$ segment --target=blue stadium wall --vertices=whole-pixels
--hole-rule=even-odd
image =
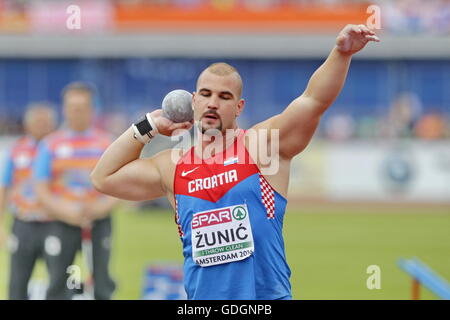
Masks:
[[[99,92],[98,107],[100,112],[117,111],[126,111],[129,115],[144,109],[149,109],[159,106],[164,95],[172,89],[181,88],[191,91],[195,90],[195,82],[200,71],[215,60],[197,59],[159,59],[132,58],[128,59],[4,59],[0,60],[0,106],[1,118],[20,119],[27,104],[33,101],[47,100],[59,106],[61,89],[69,82],[77,80],[90,81],[98,87]],[[411,61],[399,60],[354,60],[344,89],[329,114],[336,112],[348,113],[356,117],[363,116],[374,116],[385,113],[392,100],[399,92],[406,91],[416,92],[426,109],[433,109],[448,113],[450,108],[450,60]],[[310,76],[323,60],[273,60],[223,59],[239,69],[244,80],[244,97],[247,101],[247,108],[244,113],[244,122],[249,125],[262,120],[281,111],[289,102],[303,91]]]

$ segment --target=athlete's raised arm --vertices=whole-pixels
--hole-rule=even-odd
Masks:
[[[140,154],[145,145],[134,137],[135,132],[131,126],[118,138],[109,146],[100,159],[91,174],[91,180],[95,188],[101,192],[118,198],[137,201],[154,199],[165,195],[164,186],[161,179],[162,175],[159,154],[147,159],[140,159]],[[177,129],[189,129],[193,124],[189,122],[175,123],[161,116],[163,112],[159,109],[149,113],[157,132],[164,135],[169,136]],[[152,132],[155,133],[155,128],[152,128]]]
[[[307,146],[313,135],[319,123],[321,116],[333,102],[340,92],[344,84],[351,60],[352,55],[362,49],[370,41],[379,41],[378,37],[364,25],[347,25],[338,35],[335,46],[326,60],[314,73],[310,79],[306,89],[301,96],[292,101],[289,105],[282,113],[271,118],[255,126],[255,129],[263,128],[268,129],[279,129],[279,153],[281,157],[289,159],[301,152]]]

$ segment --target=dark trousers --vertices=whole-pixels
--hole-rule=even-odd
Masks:
[[[47,248],[46,260],[49,272],[50,281],[46,298],[50,300],[60,300],[71,299],[76,290],[69,289],[68,282],[69,275],[68,271],[69,266],[73,265],[76,254],[81,247],[81,229],[61,222],[52,222],[46,242]],[[94,222],[92,230],[93,267],[94,289],[94,298],[102,300],[110,299],[115,289],[115,284],[110,275],[109,270],[109,265],[111,245],[111,235],[112,227],[111,218],[109,217]]]
[[[45,247],[45,241],[50,229],[51,223],[47,222],[27,222],[14,218],[12,230],[11,241],[10,272],[8,290],[9,299],[18,300],[25,300],[29,298],[27,290],[29,281],[36,262],[38,258],[46,258]]]

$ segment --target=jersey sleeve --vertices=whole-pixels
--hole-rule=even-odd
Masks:
[[[1,172],[0,181],[0,186],[8,187],[11,186],[13,177],[14,164],[11,156],[11,152],[7,151],[5,155],[3,157],[3,164]]]
[[[49,181],[51,177],[51,170],[52,156],[48,144],[44,141],[39,143],[36,156],[33,165],[33,179],[36,181]]]

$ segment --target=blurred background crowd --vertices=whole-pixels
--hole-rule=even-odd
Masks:
[[[370,4],[376,4],[382,8],[385,19],[384,30],[395,34],[412,34],[419,33],[446,34],[450,33],[450,5],[448,0],[431,0],[427,1],[419,0],[377,0],[373,1],[361,0],[106,0],[94,2],[103,2],[101,6],[110,8],[111,12],[117,10],[147,6],[155,8],[181,8],[185,10],[194,10],[203,9],[208,7],[223,11],[244,10],[259,12],[263,11],[267,12],[287,8],[300,11],[304,11],[311,7],[319,7],[327,10],[345,6],[353,7]],[[21,19],[26,20],[26,17],[32,17],[39,13],[39,9],[51,2],[62,2],[57,0],[0,0],[0,6],[3,18],[11,19],[16,24],[8,28],[20,28]]]
[[[393,1],[383,0],[370,2],[359,0],[160,0],[74,1],[82,6],[83,24],[80,30],[70,30],[64,27],[68,14],[65,9],[73,2],[45,0],[0,0],[0,33],[8,40],[28,36],[78,33],[85,36],[108,34],[118,35],[179,33],[210,34],[228,32],[235,34],[241,32],[258,33],[257,28],[262,26],[278,34],[334,35],[349,18],[362,19],[368,16],[367,7],[373,3],[381,8],[382,28],[379,32],[383,37],[423,36],[428,42],[437,36],[444,37],[450,33],[450,0],[405,0]],[[21,116],[28,103],[45,100],[58,106],[60,88],[73,79],[83,78],[99,87],[101,100],[98,104],[100,116],[108,118],[108,123],[127,124],[144,109],[157,108],[165,92],[177,86],[194,91],[193,83],[200,69],[214,60],[191,57],[188,61],[177,54],[175,48],[170,56],[116,55],[113,59],[96,54],[80,53],[58,57],[58,42],[38,56],[26,55],[23,51],[11,54],[13,43],[3,42],[9,49],[0,61],[0,134],[16,134],[21,133]],[[395,137],[437,140],[450,137],[449,111],[450,101],[448,52],[437,59],[422,58],[403,60],[398,58],[384,59],[373,58],[355,61],[343,93],[322,123],[317,137],[338,141],[353,139],[382,139]],[[244,113],[242,125],[250,125],[278,112],[305,87],[307,79],[322,60],[314,55],[307,59],[277,59],[276,55],[265,60],[222,58],[237,65],[243,74],[245,87],[244,96],[253,108],[258,108],[258,114]],[[237,24],[243,28],[239,32],[231,28]],[[415,50],[405,46],[404,51]],[[211,29],[203,30],[208,23]],[[170,42],[160,44],[170,47]],[[266,90],[267,85],[274,89]]]

